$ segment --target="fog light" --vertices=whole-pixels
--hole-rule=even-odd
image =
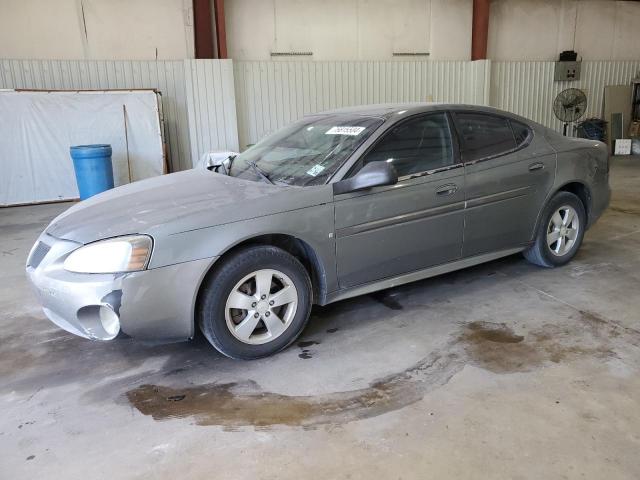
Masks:
[[[78,320],[87,337],[96,340],[112,340],[117,336],[120,330],[120,324],[119,317],[109,305],[89,305],[79,309],[77,313]]]
[[[120,324],[118,315],[110,308],[105,306],[101,306],[99,312],[100,321],[108,339],[111,339],[117,336],[120,330]]]

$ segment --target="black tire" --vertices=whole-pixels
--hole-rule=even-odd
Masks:
[[[584,235],[587,223],[585,207],[579,197],[569,192],[561,191],[552,197],[545,207],[540,220],[533,245],[523,252],[524,257],[530,262],[539,266],[548,268],[552,268],[564,265],[574,257],[581,245]],[[547,231],[550,225],[551,219],[555,212],[565,206],[569,206],[573,208],[577,214],[579,221],[579,225],[575,243],[572,246],[565,254],[561,255],[554,254],[547,243]]]
[[[277,247],[265,245],[256,245],[243,248],[233,253],[227,258],[223,258],[203,285],[200,293],[197,316],[201,331],[210,343],[220,352],[229,358],[248,360],[264,357],[277,353],[291,344],[302,332],[308,321],[312,303],[312,288],[309,276],[305,268],[297,258]],[[297,306],[294,316],[282,334],[267,343],[256,345],[243,342],[234,336],[227,325],[225,311],[227,299],[235,285],[247,275],[262,269],[272,269],[283,273],[291,279],[297,291]]]

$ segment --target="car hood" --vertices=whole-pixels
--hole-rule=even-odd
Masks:
[[[271,185],[267,183],[240,179],[211,172],[205,169],[196,169],[165,175],[132,183],[107,191],[74,205],[51,222],[45,231],[54,237],[85,243],[100,239],[129,234],[142,234],[159,235],[176,233],[239,221],[308,207],[328,202],[331,198],[331,190],[328,186],[302,187]]]

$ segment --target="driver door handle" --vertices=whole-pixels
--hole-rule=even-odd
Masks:
[[[436,194],[440,196],[448,196],[454,194],[457,190],[457,185],[453,184],[447,184],[441,186],[436,190]]]

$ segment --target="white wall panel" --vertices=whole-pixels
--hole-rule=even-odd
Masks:
[[[242,61],[234,63],[239,138],[241,149],[257,141],[265,135],[307,114],[346,106],[394,102],[416,102],[423,101],[484,104],[488,102],[488,86],[489,62],[441,61],[386,61],[320,62]]]
[[[600,117],[602,113],[604,87],[608,85],[629,85],[632,78],[640,74],[640,61],[583,61],[581,79],[577,81],[567,82],[554,82],[554,62],[492,62],[490,105],[513,112],[536,121],[546,126],[562,131],[562,123],[555,118],[552,107],[555,96],[561,91],[567,88],[578,88],[584,90],[587,96],[588,106],[583,119],[595,116]]]
[[[164,169],[164,150],[161,137],[161,125],[158,117],[159,99],[153,90],[65,91],[25,91],[1,90],[0,95],[0,170],[0,206],[73,199],[79,197],[69,147],[73,145],[96,144],[109,144],[112,148],[113,179],[116,186],[162,174]],[[124,115],[126,105],[126,126]]]
[[[154,88],[161,90],[171,171],[190,168],[206,150],[240,150],[286,124],[310,113],[346,106],[377,103],[427,101],[456,103],[487,104],[519,114],[561,131],[563,125],[553,116],[552,101],[560,90],[571,87],[584,89],[587,94],[589,106],[586,116],[601,116],[604,85],[628,84],[640,71],[640,61],[583,61],[581,81],[572,82],[553,82],[554,62],[426,61],[342,61],[338,62],[278,61],[187,60],[173,61],[110,61],[0,60],[0,88],[21,89],[116,89]]]
[[[183,61],[96,61],[74,60],[0,60],[0,88],[19,89],[58,89],[62,90],[91,89],[103,90],[112,89],[125,89],[154,88],[162,92],[162,99],[169,166],[172,171],[191,167],[191,158],[189,146],[189,127],[187,117],[187,110]]]
[[[312,52],[312,59],[318,61],[392,60],[394,52],[429,52],[430,60],[469,60],[471,56],[471,41],[473,0],[227,0],[225,6],[228,48],[231,57],[237,60],[269,60],[271,52],[293,51]],[[640,20],[640,2],[604,0],[491,0],[488,47],[489,58],[502,61],[553,61],[562,50],[575,49],[583,59],[593,60],[607,59],[624,60],[640,58],[638,27]]]
[[[238,151],[238,139],[233,70],[232,60],[185,60],[185,84],[189,119],[192,162],[194,166],[202,154],[212,150],[229,151]]]
[[[417,52],[433,54],[431,28],[446,25],[445,29],[437,28],[438,36],[436,58],[468,59],[470,55],[470,44],[464,45],[464,37],[470,33],[471,0],[327,0],[321,1],[304,0],[234,0],[225,2],[225,14],[227,37],[230,56],[237,60],[269,60],[272,52],[311,52],[313,61],[392,60],[394,52]],[[437,18],[432,17],[432,3],[436,4]]]
[[[170,60],[194,57],[194,40],[192,0],[0,0],[0,58],[31,59]]]

